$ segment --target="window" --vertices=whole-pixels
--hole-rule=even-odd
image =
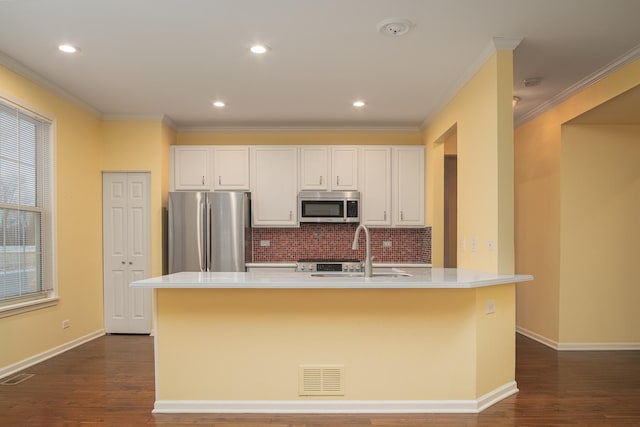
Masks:
[[[52,170],[51,151],[50,123],[35,115],[19,108],[0,99],[0,311],[4,312],[52,300],[55,295],[53,275],[52,231],[51,174]]]

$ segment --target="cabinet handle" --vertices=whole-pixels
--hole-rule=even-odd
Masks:
[[[319,180],[319,184],[322,185],[322,180],[323,182],[322,177],[323,176],[320,176]]]
[[[202,185],[206,184],[205,183],[205,176],[202,176]]]
[[[121,262],[123,265],[127,263],[125,261],[121,261]]]
[[[384,211],[383,216],[383,220],[386,221],[387,217],[387,213],[388,212]]]
[[[220,177],[219,175],[218,180],[219,185],[221,185],[221,175]]]
[[[130,261],[129,260],[129,265],[132,265],[134,263]]]
[[[400,219],[403,220],[404,220],[403,210],[402,212],[401,210],[400,215]]]
[[[292,220],[292,211],[290,211],[289,214],[289,220]]]
[[[336,185],[339,185],[339,176],[336,176]]]

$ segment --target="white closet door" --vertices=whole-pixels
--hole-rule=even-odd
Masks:
[[[150,277],[150,230],[149,207],[149,173],[103,173],[103,192],[104,300],[105,329],[106,333],[151,333],[151,289],[133,289],[128,286],[131,281]]]

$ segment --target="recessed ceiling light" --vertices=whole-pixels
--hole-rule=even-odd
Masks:
[[[76,53],[80,50],[78,48],[72,45],[66,44],[62,44],[58,46],[58,48],[61,52],[68,53]]]
[[[251,46],[250,51],[255,54],[263,54],[269,51],[270,49],[268,46],[264,45],[253,45],[255,46]]]
[[[365,106],[367,104],[363,101],[359,100],[354,102],[353,103],[352,105],[357,108],[360,108]]]
[[[220,108],[225,106],[226,105],[225,102],[221,101],[214,101],[212,104],[213,106],[218,107]]]

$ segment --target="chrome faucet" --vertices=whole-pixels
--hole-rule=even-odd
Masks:
[[[359,224],[356,230],[354,238],[352,245],[352,250],[359,250],[359,235],[361,230],[364,230],[365,234],[366,245],[366,249],[364,265],[364,277],[372,277],[372,260],[371,253],[370,236],[369,231],[364,224]]]

